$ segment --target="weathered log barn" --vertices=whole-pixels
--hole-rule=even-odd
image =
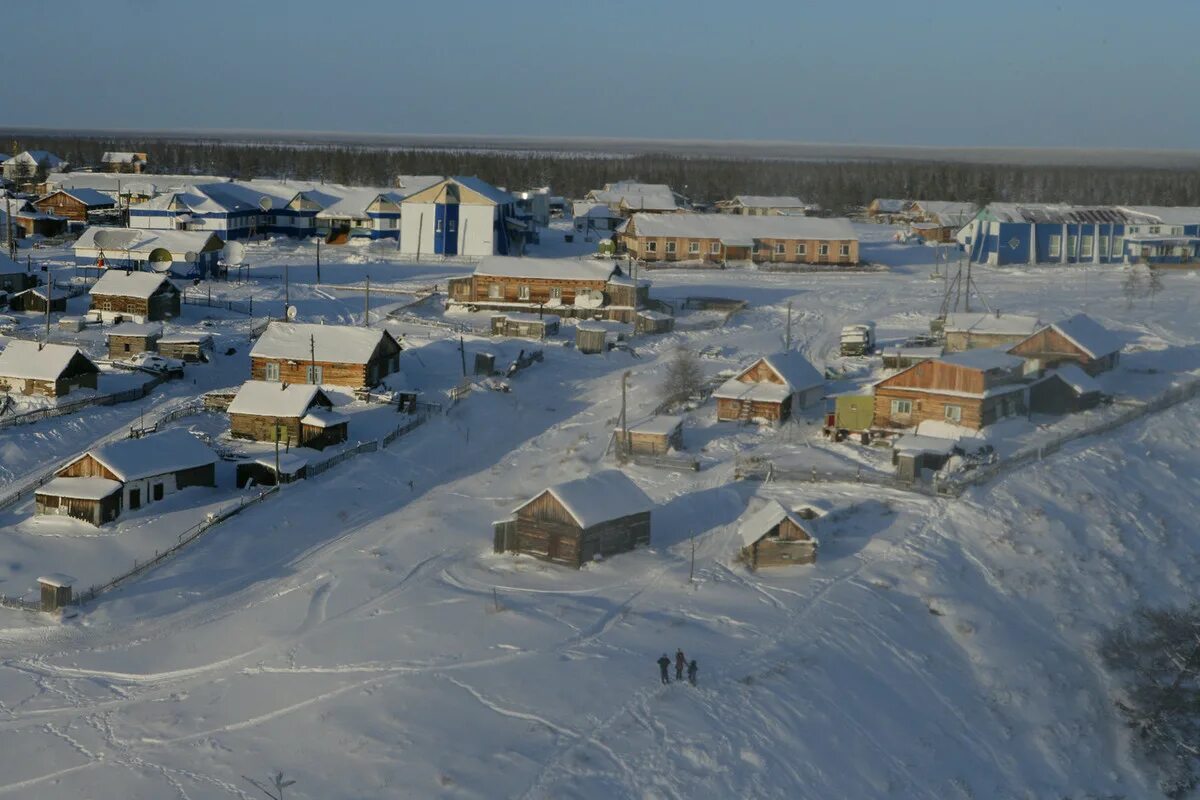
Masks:
[[[1024,360],[997,349],[975,349],[921,362],[874,384],[875,425],[882,428],[903,429],[917,426],[921,421],[936,420],[975,429],[979,429],[1006,417],[1027,413],[1027,383],[1023,381]]]
[[[208,361],[214,349],[213,340],[210,335],[197,333],[173,333],[161,337],[158,341],[158,351],[161,356],[176,359],[191,363]]]
[[[557,315],[547,314],[542,315],[524,312],[508,312],[492,316],[490,328],[492,336],[502,336],[541,339],[558,334],[560,327],[560,319]]]
[[[737,528],[742,546],[738,557],[753,571],[762,567],[785,566],[816,563],[819,541],[813,531],[814,527],[813,521],[825,512],[808,506],[793,511],[786,508],[776,500],[771,499],[757,509],[744,515]]]
[[[471,276],[450,279],[448,283],[449,305],[465,307],[470,310],[521,311],[545,310],[564,317],[605,318],[631,322],[636,311],[646,300],[649,284],[643,281],[636,287],[615,262],[590,259],[563,259],[517,258],[496,256],[482,259]]]
[[[233,437],[258,441],[278,442],[319,449],[345,441],[348,436],[348,417],[333,411],[332,401],[318,386],[311,384],[291,384],[250,380],[241,386],[228,409]]]
[[[9,296],[9,307],[13,310],[45,314],[48,306],[51,313],[65,313],[67,306],[67,299],[64,293],[52,294],[48,287],[40,286],[23,290]]]
[[[1095,379],[1074,362],[1064,362],[1049,370],[1038,380],[1031,385],[1029,400],[1030,410],[1036,413],[1061,414],[1072,413],[1092,408],[1099,404],[1103,398],[1102,389]]]
[[[613,430],[622,446],[631,454],[664,455],[673,450],[683,450],[683,437],[682,433],[683,417],[662,415],[630,424],[626,430],[619,427]]]
[[[859,262],[859,240],[848,220],[789,216],[753,216],[714,214],[682,213],[678,214],[635,214],[618,233],[620,247],[635,258],[645,262],[704,261],[720,263],[746,261],[765,263],[854,266]]]
[[[797,351],[761,357],[716,389],[712,394],[717,401],[717,419],[724,421],[738,420],[747,421],[759,419],[775,422],[784,422],[794,413],[819,401],[824,394],[825,382],[821,373]]]
[[[0,253],[0,292],[15,293],[38,285],[38,276],[28,271],[28,264],[22,264],[12,259],[5,253]]]
[[[514,510],[514,518],[495,524],[494,547],[497,552],[525,553],[541,559],[578,568],[594,559],[628,551],[650,542],[652,501],[627,476],[616,470],[604,470],[583,478],[551,486]]]
[[[100,312],[102,318],[111,319],[118,315],[137,323],[171,319],[179,316],[181,307],[181,292],[165,275],[149,272],[136,272],[109,268],[90,289],[91,310]]]
[[[957,313],[947,314],[943,324],[946,352],[957,352],[980,348],[990,348],[1017,343],[1034,333],[1042,323],[1035,317],[989,312],[985,313]]]
[[[261,381],[341,386],[353,389],[376,386],[387,376],[399,371],[401,345],[385,330],[348,326],[272,322],[250,351],[252,380]]]
[[[1077,364],[1091,376],[1113,369],[1117,364],[1122,346],[1119,339],[1088,316],[1081,313],[1042,328],[1010,348],[1008,352],[1027,360],[1026,372],[1035,372],[1069,362]]]
[[[105,332],[109,359],[126,359],[139,353],[148,352],[156,352],[162,333],[162,325],[158,323],[122,323]]]
[[[38,211],[66,218],[72,221],[84,223],[88,222],[88,215],[92,212],[116,208],[116,201],[111,197],[95,189],[75,188],[73,189],[60,189],[36,200],[32,204]]]
[[[76,347],[58,344],[45,344],[11,339],[0,356],[0,389],[26,395],[42,395],[50,397],[61,397],[78,388],[97,388],[98,367]]]
[[[88,452],[58,470],[55,478],[36,491],[36,513],[72,516],[99,525],[114,520],[123,510],[134,510],[188,487],[215,487],[215,454],[187,430],[172,429],[140,438],[117,441]]]

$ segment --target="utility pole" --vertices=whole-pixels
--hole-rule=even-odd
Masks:
[[[287,311],[290,306],[289,279],[288,268],[288,264],[283,264],[284,278],[285,300],[285,313],[284,318],[287,319]]]
[[[971,263],[969,259],[967,262],[967,276],[966,280],[965,303],[964,309],[966,312],[970,312],[970,297],[972,281],[971,272]]]
[[[789,300],[787,306],[786,344],[785,351],[790,351],[792,344],[792,301]]]
[[[53,273],[47,269],[46,313],[45,320],[46,329],[45,334],[45,340],[48,344],[50,338],[51,306],[53,287]]]
[[[696,555],[695,534],[694,531],[690,539],[691,543],[691,561],[689,575],[689,583],[693,583],[694,581],[695,553]]]
[[[627,369],[622,375],[621,394],[621,440],[619,448],[620,463],[625,463],[631,448],[630,436],[627,423],[627,384],[630,373]]]
[[[315,359],[315,335],[310,334],[310,380],[313,384],[317,383],[316,378],[317,373]]]
[[[467,370],[465,356],[465,342],[464,338],[460,333],[460,348],[459,346],[462,372],[464,379],[467,375]]]
[[[320,251],[321,242],[320,237],[316,237],[316,281],[319,286],[321,282],[320,261]]]
[[[368,274],[365,279],[364,317],[363,327],[369,327],[370,322],[369,317],[370,309],[369,305],[370,293],[370,279]]]
[[[280,484],[279,442],[280,434],[279,418],[274,418],[274,442],[275,446],[274,450],[275,462],[275,478],[277,488]]]

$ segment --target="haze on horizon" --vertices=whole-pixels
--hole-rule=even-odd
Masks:
[[[269,130],[412,134],[776,141],[963,147],[1193,149],[1200,110],[1181,100],[1180,90],[1200,76],[1200,57],[1194,48],[1141,42],[1145,30],[1117,0],[1018,0],[988,5],[862,0],[854,5],[795,0],[566,2],[557,7],[463,1],[453,6],[368,0],[333,6],[313,0],[292,0],[285,13],[271,4],[212,0],[202,5],[126,0],[104,4],[64,0],[51,8],[27,2],[4,9],[7,28],[29,34],[8,37],[0,54],[0,101],[6,125],[68,129]],[[1191,30],[1200,19],[1200,2],[1149,0],[1136,6],[1138,19],[1169,19],[1173,30]]]

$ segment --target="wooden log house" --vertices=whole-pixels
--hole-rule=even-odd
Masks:
[[[123,323],[112,328],[105,333],[108,357],[115,360],[126,359],[143,352],[156,352],[162,333],[162,325],[158,323]]]
[[[814,532],[814,521],[825,513],[821,510],[811,507],[789,510],[776,500],[771,499],[755,510],[744,515],[738,526],[738,532],[741,543],[739,559],[752,570],[767,567],[787,566],[816,563],[819,541]]]
[[[627,449],[627,453],[654,456],[665,455],[674,450],[683,450],[683,416],[660,415],[629,424],[627,431],[619,427],[614,430],[614,435],[618,437],[618,449]]]
[[[26,395],[38,395],[50,397],[62,397],[79,388],[97,389],[98,367],[76,347],[59,344],[43,344],[11,339],[0,356],[0,390]]]
[[[875,427],[887,429],[906,429],[928,420],[942,421],[978,430],[1003,418],[1027,414],[1026,383],[1023,379],[1023,359],[995,349],[975,349],[924,361],[876,383],[874,387]]]
[[[66,218],[74,222],[86,223],[91,212],[116,208],[116,201],[111,197],[95,189],[74,188],[72,189],[60,189],[33,201],[32,205],[40,212]]]
[[[242,385],[228,408],[232,437],[267,442],[275,442],[320,449],[345,441],[348,437],[348,417],[333,411],[332,401],[318,386],[311,384],[289,384],[251,380]]]
[[[635,214],[618,234],[619,247],[639,261],[650,262],[694,261],[719,263],[738,262],[853,266],[859,263],[859,242],[848,220],[786,216],[755,216],[685,213],[681,214]]]
[[[1018,343],[1033,333],[1042,325],[1036,317],[990,312],[965,312],[947,314],[941,326],[945,337],[945,350],[949,353],[981,348],[991,348]]]
[[[1066,363],[1075,363],[1088,374],[1093,376],[1112,369],[1117,365],[1122,346],[1119,339],[1088,316],[1081,313],[1042,328],[1010,348],[1008,352],[1028,361],[1026,372],[1037,372]]]
[[[112,319],[117,316],[138,323],[171,319],[179,316],[181,309],[181,292],[164,274],[108,269],[90,289],[91,310],[99,312],[104,319]]]
[[[524,553],[544,560],[577,568],[599,557],[606,557],[631,550],[640,545],[648,545],[651,537],[651,501],[627,476],[616,470],[604,470],[583,478],[558,484],[547,488],[514,510],[514,518],[496,523],[494,530],[494,549],[498,552]]]
[[[213,339],[209,334],[189,333],[172,333],[161,337],[158,341],[158,351],[161,356],[176,359],[191,363],[208,361],[214,349]]]
[[[261,381],[340,386],[353,389],[375,387],[387,376],[398,372],[401,346],[386,330],[349,326],[272,322],[251,350],[251,379]]]
[[[774,423],[786,421],[797,411],[818,402],[824,394],[825,378],[799,352],[787,352],[759,358],[715,390],[712,395],[717,401],[717,419],[723,421],[740,421],[763,420]]]
[[[483,259],[470,276],[450,279],[448,286],[449,304],[470,310],[519,311],[543,311],[566,317],[603,318],[629,321],[648,296],[648,284],[641,281],[636,285],[615,262],[578,259],[519,258],[497,256]]]
[[[46,313],[48,308],[51,313],[65,313],[67,308],[67,297],[62,291],[53,293],[47,286],[38,286],[17,292],[9,296],[9,306],[11,310],[42,314]]]

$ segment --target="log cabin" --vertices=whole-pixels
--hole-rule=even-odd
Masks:
[[[62,397],[79,388],[97,389],[98,367],[76,347],[59,344],[45,344],[11,339],[0,356],[0,389],[25,395],[38,395],[50,397]]]
[[[158,353],[165,357],[177,359],[190,363],[208,361],[214,349],[214,343],[211,335],[199,333],[173,333],[161,337],[158,341]]]
[[[954,242],[957,232],[973,220],[980,210],[974,202],[916,200],[910,206],[907,213],[911,219],[910,231],[927,242],[943,243]]]
[[[90,213],[116,208],[116,201],[108,195],[95,189],[75,188],[73,189],[60,189],[33,201],[32,205],[40,212],[66,218],[74,222],[87,223]]]
[[[98,311],[103,319],[110,320],[117,316],[138,323],[171,319],[179,316],[181,308],[181,292],[164,274],[107,269],[89,291],[91,310]]]
[[[667,455],[671,450],[683,450],[683,417],[679,416],[660,415],[630,424],[626,430],[619,427],[614,429],[614,434],[622,444],[618,447],[625,448],[631,454],[654,455]]]
[[[947,314],[942,324],[946,352],[957,352],[979,348],[990,348],[1018,343],[1033,333],[1043,324],[1035,317],[993,312],[963,312]]]
[[[1104,395],[1100,386],[1092,376],[1076,363],[1069,361],[1061,363],[1049,370],[1030,386],[1029,401],[1030,411],[1037,413],[1059,414],[1073,413],[1093,408],[1103,400]]]
[[[618,470],[603,470],[586,477],[549,487],[515,509],[513,518],[495,524],[494,549],[498,552],[524,553],[548,561],[578,568],[595,559],[625,552],[650,543],[652,501],[626,476]]]
[[[815,526],[813,521],[824,514],[822,510],[810,507],[790,510],[772,498],[757,509],[744,515],[737,528],[742,546],[738,557],[752,570],[767,567],[816,563],[819,541],[813,531]]]
[[[797,197],[789,196],[773,196],[739,195],[729,200],[718,201],[715,205],[717,213],[756,216],[807,216],[815,213],[821,209],[818,205],[806,202]]]
[[[105,332],[108,356],[111,360],[127,359],[139,353],[147,352],[156,353],[163,329],[160,323],[122,323]]]
[[[332,401],[318,386],[311,384],[292,384],[250,380],[241,386],[228,408],[232,437],[257,441],[286,443],[320,450],[348,439],[348,417],[333,411]]]
[[[166,431],[135,439],[120,440],[89,451],[57,471],[55,478],[35,491],[36,514],[72,516],[98,526],[114,520],[125,510],[133,511],[189,487],[215,487],[216,455],[186,429],[171,429]]]
[[[124,173],[139,174],[143,172],[148,163],[148,154],[144,152],[120,152],[111,151],[103,153],[100,163],[100,171],[112,173]]]
[[[876,383],[874,387],[874,426],[886,429],[907,429],[929,419],[979,429],[1007,417],[1027,414],[1027,384],[1023,379],[1023,360],[998,349],[975,349],[924,361]]]
[[[1037,372],[1066,363],[1075,363],[1088,374],[1093,376],[1113,369],[1117,364],[1122,346],[1119,339],[1088,316],[1081,313],[1041,328],[1010,348],[1008,352],[1027,360],[1026,372]]]
[[[795,351],[761,357],[716,389],[712,394],[717,400],[717,419],[723,421],[740,421],[763,420],[774,423],[784,422],[797,411],[812,405],[822,398],[825,386],[824,376],[801,354]]]
[[[619,249],[644,262],[698,261],[719,263],[738,262],[853,266],[859,263],[859,241],[848,220],[787,216],[754,216],[688,213],[674,214],[635,214],[618,233]]]
[[[543,310],[561,316],[591,318],[599,317],[629,322],[647,298],[649,283],[640,280],[636,286],[615,262],[590,259],[562,259],[495,257],[482,259],[472,275],[448,280],[448,304],[472,310],[521,311]]]
[[[6,253],[0,253],[0,292],[15,293],[38,285],[38,276],[28,271],[28,264],[22,264],[9,257]]]
[[[355,326],[272,322],[251,350],[251,379],[259,381],[341,386],[353,389],[375,387],[387,376],[398,372],[401,346],[387,331]]]
[[[65,313],[67,306],[67,298],[64,292],[51,293],[49,287],[39,286],[16,292],[9,297],[9,306],[11,310],[43,314],[48,310],[52,313]]]

